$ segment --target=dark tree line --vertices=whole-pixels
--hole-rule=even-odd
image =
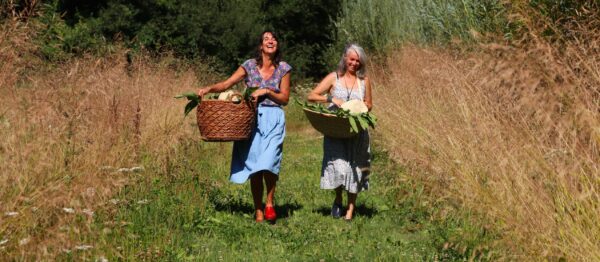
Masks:
[[[54,0],[43,3],[43,23],[48,24],[48,29],[40,34],[40,40],[45,49],[41,51],[51,60],[64,58],[63,53],[74,54],[93,51],[108,43],[119,42],[134,50],[144,49],[159,53],[166,50],[174,52],[177,56],[190,59],[201,58],[212,61],[214,66],[226,72],[236,68],[241,62],[254,54],[260,32],[267,29],[275,30],[281,36],[280,44],[284,53],[284,59],[294,66],[296,75],[300,77],[320,77],[329,70],[325,51],[336,41],[334,22],[338,13],[340,0],[324,0],[320,1],[306,0],[115,0],[93,1],[71,0]]]

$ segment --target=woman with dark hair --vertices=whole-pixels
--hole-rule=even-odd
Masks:
[[[354,137],[346,139],[334,138],[325,136],[323,142],[324,153],[322,163],[322,171],[320,184],[322,189],[334,189],[336,193],[331,212],[332,217],[338,218],[342,216],[342,192],[347,190],[348,204],[344,219],[349,221],[352,219],[358,192],[368,189],[368,178],[370,167],[370,140],[368,130],[363,130]],[[327,103],[330,110],[336,110],[345,102],[352,100],[361,100],[370,111],[372,106],[371,83],[366,74],[366,67],[367,57],[363,49],[354,43],[346,46],[336,71],[329,74],[308,94],[308,101]]]
[[[274,195],[282,158],[283,141],[285,134],[285,119],[282,107],[288,104],[290,88],[290,72],[292,66],[281,60],[277,36],[273,31],[265,31],[261,35],[257,50],[256,58],[246,60],[227,80],[199,89],[197,95],[202,96],[208,93],[223,92],[244,79],[247,87],[259,87],[250,95],[258,100],[257,125],[248,140],[234,142],[232,157],[230,181],[240,184],[250,179],[251,190],[255,208],[255,222],[261,222],[266,219],[274,222],[276,215],[274,207]],[[264,212],[262,198],[264,189],[263,180],[266,187],[267,195]]]

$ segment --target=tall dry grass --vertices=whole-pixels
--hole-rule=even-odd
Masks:
[[[62,251],[83,248],[94,243],[78,243],[79,235],[88,233],[93,217],[93,212],[110,205],[110,198],[125,185],[146,174],[139,168],[158,170],[167,175],[172,164],[168,157],[176,153],[178,142],[184,139],[197,139],[192,118],[183,119],[184,102],[172,99],[175,94],[191,90],[212,74],[200,67],[183,66],[176,60],[167,56],[161,59],[139,58],[128,65],[124,51],[105,58],[83,57],[60,65],[46,65],[35,58],[36,47],[29,44],[32,31],[27,29],[27,24],[2,25],[12,29],[0,43],[0,140],[0,257],[18,257],[32,259],[50,259]]]
[[[389,57],[384,66],[373,66],[380,84],[374,89],[375,104],[381,120],[378,128],[396,157],[419,171],[414,173],[415,179],[428,183],[433,196],[443,201],[456,202],[481,218],[481,222],[492,227],[504,237],[498,244],[510,249],[510,259],[535,260],[565,258],[570,261],[600,261],[600,255],[600,152],[600,27],[594,19],[566,22],[568,35],[559,39],[542,37],[542,30],[531,29],[522,41],[511,45],[486,45],[480,51],[460,54],[431,48],[405,47]]]

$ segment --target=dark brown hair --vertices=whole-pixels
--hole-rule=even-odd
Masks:
[[[277,35],[273,30],[265,30],[260,34],[256,51],[256,57],[255,57],[258,66],[262,66],[262,57],[261,48],[264,34],[269,33],[271,33],[273,37],[277,42],[277,48],[274,56],[273,63],[276,68],[278,66],[280,61],[281,61],[281,47],[278,36]]]

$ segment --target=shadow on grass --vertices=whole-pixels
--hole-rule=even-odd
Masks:
[[[304,207],[303,206],[296,203],[287,203],[283,205],[275,205],[275,208],[277,215],[278,218],[287,218],[291,216],[292,216],[295,211],[300,209]]]
[[[213,203],[216,211],[222,212],[239,213],[245,213],[252,214],[254,213],[254,209],[253,205],[250,204],[245,202],[231,201],[233,202],[222,203],[216,202],[218,203]]]
[[[354,216],[353,214],[354,217],[359,216],[363,216],[368,218],[372,218],[373,217],[377,214],[377,210],[371,207],[367,207],[366,205],[362,204],[355,206]],[[331,216],[331,207],[329,206],[323,206],[319,208],[314,210],[324,216]],[[343,215],[345,214],[345,208],[344,208],[342,216]]]

